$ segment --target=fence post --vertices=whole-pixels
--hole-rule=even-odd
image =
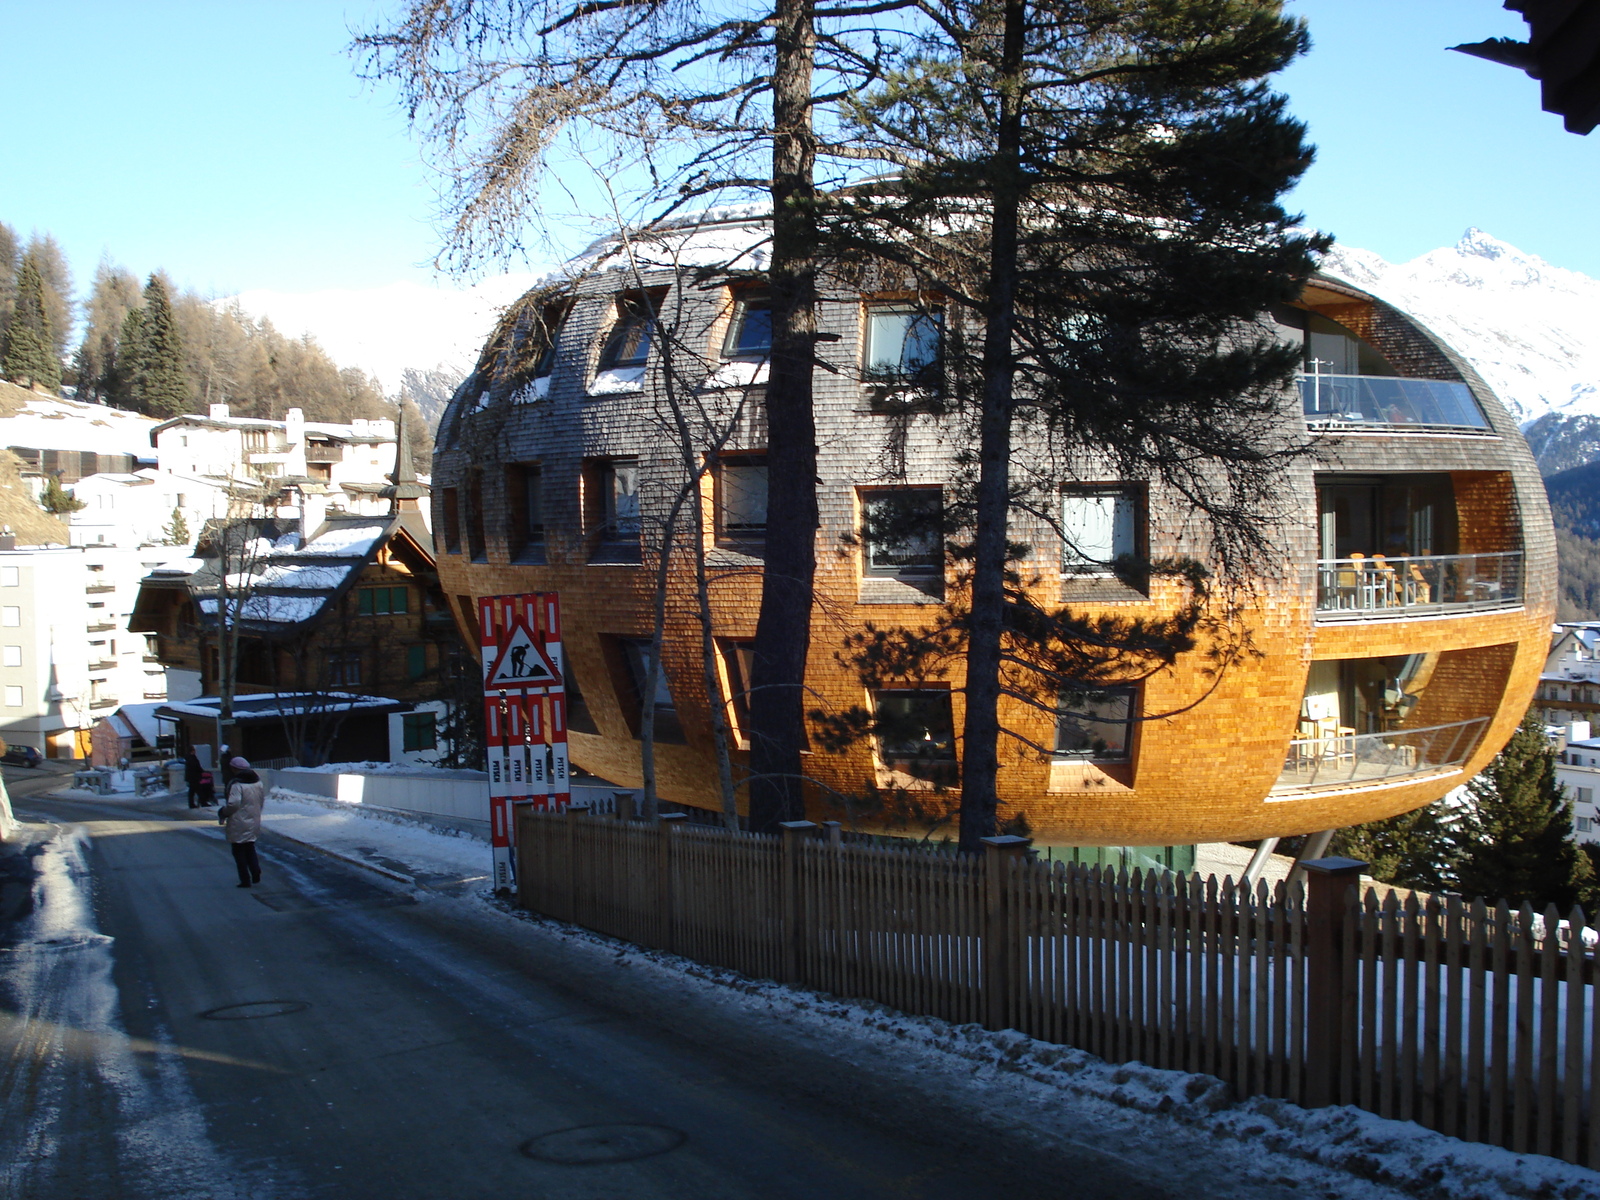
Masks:
[[[1007,929],[1007,921],[1011,890],[1008,885],[1012,865],[1022,859],[1031,842],[1030,838],[1009,835],[981,838],[985,848],[985,919],[983,939],[983,986],[985,998],[985,1027],[994,1031],[1006,1028],[1011,997],[1015,981],[1011,977]]]
[[[658,878],[657,901],[660,925],[658,935],[660,948],[672,952],[676,950],[673,875],[673,842],[678,825],[687,821],[686,813],[659,814],[658,821],[658,846],[657,869]]]
[[[1359,885],[1361,873],[1369,864],[1342,857],[1324,857],[1300,863],[1308,875],[1307,903],[1307,985],[1305,1106],[1320,1107],[1339,1103],[1338,1087],[1345,1050],[1343,1043],[1345,1009],[1356,1002],[1354,973],[1346,973],[1344,928],[1349,887]]]
[[[836,820],[831,820],[822,823],[825,838],[828,845],[835,848],[842,845],[842,823]]]
[[[580,817],[587,810],[576,805],[572,805],[567,809],[564,834],[564,850],[566,881],[566,912],[562,918],[570,923],[577,923],[579,891],[576,864],[576,852],[577,828]]]
[[[632,792],[618,792],[614,794],[615,818],[620,822],[632,822],[635,818],[635,800]]]
[[[808,821],[780,822],[781,836],[781,891],[783,946],[782,966],[784,982],[800,982],[805,934],[801,890],[800,851],[802,840],[812,837],[820,829],[815,823]]]

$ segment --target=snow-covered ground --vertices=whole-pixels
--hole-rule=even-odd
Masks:
[[[519,935],[559,940],[568,951],[609,963],[668,996],[692,991],[699,1002],[730,1006],[754,1020],[781,1025],[806,1042],[834,1049],[846,1042],[910,1070],[930,1089],[957,1095],[1024,1125],[1040,1138],[1118,1137],[1130,1156],[1179,1154],[1183,1143],[1197,1137],[1236,1152],[1241,1180],[1281,1181],[1285,1194],[1349,1197],[1409,1196],[1438,1200],[1498,1200],[1511,1197],[1568,1200],[1600,1197],[1600,1175],[1550,1159],[1449,1139],[1410,1123],[1385,1120],[1349,1106],[1309,1111],[1281,1101],[1258,1098],[1236,1103],[1221,1080],[1132,1064],[1112,1065],[1084,1052],[1031,1039],[1014,1032],[992,1032],[746,977],[513,911],[487,893],[489,849],[483,841],[371,816],[356,806],[274,790],[264,815],[269,829],[409,883],[423,902],[468,906],[486,923],[517,922]],[[1217,1196],[1230,1194],[1221,1180]]]

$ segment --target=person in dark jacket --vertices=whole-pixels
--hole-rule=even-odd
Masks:
[[[219,810],[218,821],[226,826],[226,834],[239,876],[239,887],[248,888],[262,879],[256,844],[260,829],[265,787],[259,776],[242,757],[235,757],[228,764],[233,772],[232,781],[228,784],[227,803]]]
[[[192,747],[186,754],[184,761],[184,777],[187,789],[188,807],[193,808],[200,806],[200,785],[204,769]]]

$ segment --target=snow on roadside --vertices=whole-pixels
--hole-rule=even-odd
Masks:
[[[1383,1119],[1350,1106],[1312,1110],[1260,1096],[1238,1103],[1215,1077],[1151,1068],[1138,1063],[1110,1064],[1088,1053],[1021,1035],[905,1014],[870,1001],[846,1000],[698,964],[664,952],[643,949],[577,928],[510,910],[484,891],[464,901],[516,921],[537,934],[629,967],[667,990],[688,988],[823,1038],[842,1034],[882,1041],[900,1059],[910,1058],[933,1086],[1003,1107],[1006,1121],[1028,1121],[1041,1136],[1058,1137],[1083,1104],[1119,1111],[1157,1146],[1179,1126],[1191,1134],[1233,1141],[1259,1178],[1264,1153],[1277,1156],[1309,1186],[1327,1186],[1329,1170],[1349,1179],[1348,1197],[1398,1194],[1428,1200],[1598,1200],[1600,1175],[1560,1161],[1452,1139],[1407,1122]],[[274,789],[264,815],[271,830],[390,873],[402,863],[413,877],[487,878],[489,847],[485,842],[362,811],[361,807]],[[1016,1109],[1018,1088],[1031,1103]]]

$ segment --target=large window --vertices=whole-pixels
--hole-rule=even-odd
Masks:
[[[1069,574],[1109,574],[1118,558],[1140,555],[1141,499],[1135,489],[1124,486],[1069,488],[1063,493],[1061,507],[1062,571]]]
[[[1136,685],[1086,686],[1065,687],[1059,696],[1055,753],[1060,757],[1112,761],[1123,761],[1129,757],[1132,730],[1137,714],[1139,690]]]
[[[506,507],[508,548],[513,558],[539,557],[544,548],[544,528],[542,516],[542,471],[538,464],[519,464],[506,468]]]
[[[906,488],[868,491],[862,497],[862,535],[867,573],[877,575],[941,575],[943,570],[942,493],[938,488]]]
[[[764,359],[770,354],[772,335],[770,299],[766,295],[751,294],[740,297],[736,302],[723,347],[722,357],[726,359]]]
[[[876,691],[873,696],[879,758],[885,767],[918,780],[944,785],[955,782],[956,772],[955,742],[950,691],[941,689],[894,689]]]
[[[639,468],[637,458],[611,460],[601,465],[600,471],[601,497],[604,507],[603,513],[602,540],[606,542],[637,544],[640,533]]]
[[[526,331],[526,336],[532,339],[538,354],[533,373],[534,379],[546,379],[553,373],[561,329],[572,307],[571,301],[561,301],[543,306],[537,326]]]
[[[685,739],[664,668],[658,671],[653,693],[648,691],[648,676],[652,645],[648,639],[622,639],[622,648],[626,656],[634,700],[641,718],[645,710],[646,696],[650,695],[650,704],[653,709],[653,739],[659,742],[683,743]]]
[[[359,615],[396,615],[409,613],[409,589],[404,586],[360,588],[357,593],[357,611]]]
[[[406,752],[417,752],[434,750],[437,746],[436,714],[431,712],[402,713],[402,749]]]
[[[483,493],[481,475],[475,468],[470,476],[467,490],[466,535],[469,557],[475,561],[486,561],[486,547],[484,527]]]
[[[723,459],[719,464],[714,479],[717,518],[716,527],[719,540],[731,542],[750,542],[764,540],[767,520],[767,468],[764,455]]]
[[[718,643],[727,689],[730,722],[734,735],[742,749],[748,749],[749,714],[754,642],[746,640],[719,639]]]
[[[928,385],[937,383],[942,354],[942,321],[940,315],[902,304],[868,305],[865,321],[863,376],[868,381]]]
[[[599,366],[602,371],[643,367],[647,361],[656,326],[655,305],[651,297],[643,295],[620,296],[617,301],[617,317],[601,355]]]
[[[362,681],[362,664],[360,652],[344,652],[329,655],[329,682],[331,686],[359,686]]]

